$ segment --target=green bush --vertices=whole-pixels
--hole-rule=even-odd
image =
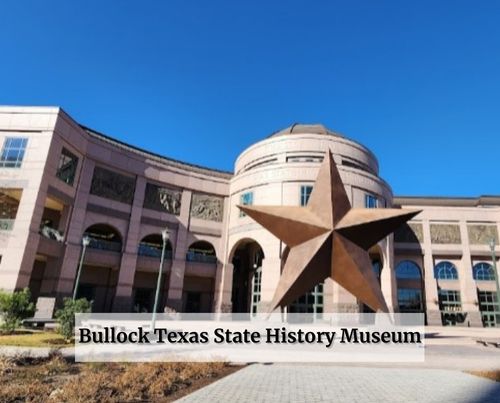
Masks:
[[[73,300],[70,298],[65,298],[63,306],[61,309],[57,310],[55,316],[59,324],[59,332],[66,340],[70,340],[74,336],[75,320],[75,313],[89,313],[91,310],[91,302],[90,302],[84,298],[75,300]]]
[[[31,295],[29,289],[25,288],[24,290],[11,293],[0,291],[0,316],[2,317],[2,321],[0,328],[4,333],[13,333],[15,329],[21,326],[23,319],[30,317],[32,317],[35,311],[35,305],[30,301]]]

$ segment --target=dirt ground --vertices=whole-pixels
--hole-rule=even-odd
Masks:
[[[8,403],[21,402],[158,402],[167,402],[175,400],[241,368],[220,363],[76,363],[69,361],[56,354],[47,359],[5,358],[0,360],[0,401]]]

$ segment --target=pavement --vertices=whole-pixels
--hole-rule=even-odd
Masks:
[[[303,402],[379,402],[389,403],[396,402],[465,402],[498,403],[500,398],[500,383],[454,370],[429,369],[389,368],[341,367],[329,365],[254,364],[246,367],[179,400],[184,403],[195,402]]]
[[[379,363],[285,364],[252,364],[183,398],[180,402],[298,402],[441,402],[462,402],[473,403],[500,402],[500,383],[466,373],[467,370],[500,370],[500,348],[479,344],[476,340],[500,341],[500,329],[426,327],[425,352],[425,361],[420,363]]]

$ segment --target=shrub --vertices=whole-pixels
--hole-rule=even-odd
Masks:
[[[24,290],[12,293],[8,293],[0,291],[0,313],[3,321],[0,328],[3,332],[9,333],[13,333],[15,329],[21,326],[23,319],[33,316],[35,309],[34,303],[30,302],[31,295],[29,289],[25,288]]]
[[[75,320],[75,313],[87,313],[91,311],[91,302],[90,302],[84,298],[75,300],[68,298],[64,298],[63,308],[57,310],[55,316],[59,324],[59,332],[66,340],[70,340],[74,336]]]

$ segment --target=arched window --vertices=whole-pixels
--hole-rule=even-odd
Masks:
[[[444,261],[437,264],[434,269],[434,276],[436,279],[449,280],[454,280],[458,279],[458,273],[456,268],[452,263],[447,261]]]
[[[208,242],[204,241],[199,241],[192,244],[188,249],[186,256],[186,260],[189,261],[207,263],[217,263],[217,259],[214,247]]]
[[[406,260],[399,263],[396,268],[396,279],[410,279],[415,280],[413,279],[421,280],[421,272],[419,266],[412,261]]]
[[[83,235],[89,238],[90,242],[88,246],[90,248],[112,251],[121,252],[122,248],[122,240],[121,236],[117,230],[107,224],[94,224],[86,229]]]
[[[473,278],[476,280],[495,280],[495,276],[493,268],[491,264],[483,262],[479,263],[477,263],[473,268]]]

